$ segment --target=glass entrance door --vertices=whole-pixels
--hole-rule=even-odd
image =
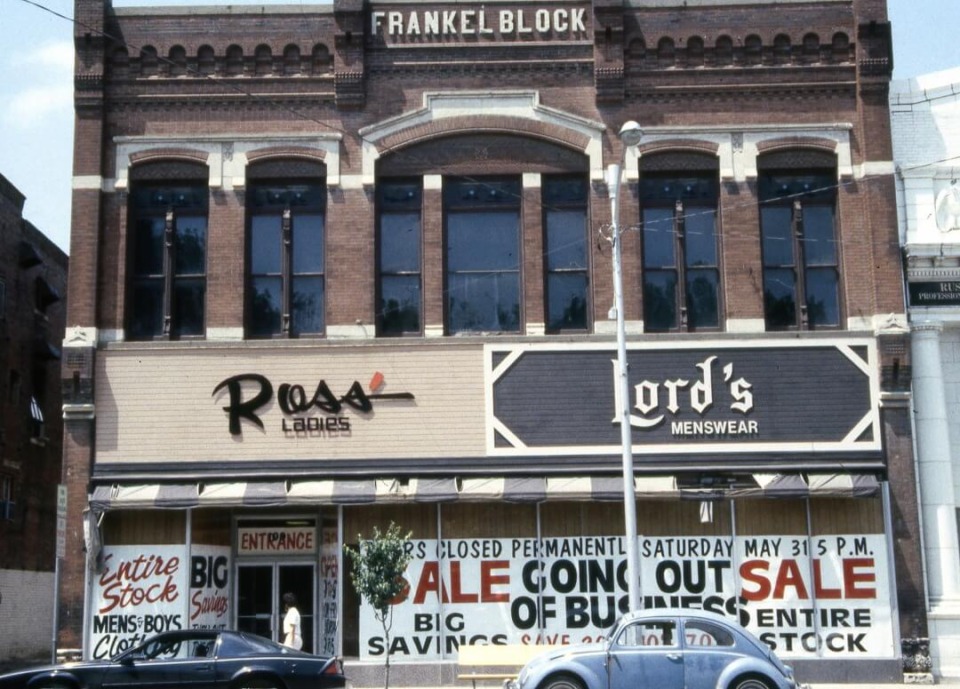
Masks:
[[[297,597],[297,608],[300,613],[303,639],[303,651],[314,653],[316,620],[315,611],[315,565],[311,563],[269,563],[265,564],[239,564],[237,580],[237,629],[282,642],[283,605],[281,600],[284,593],[291,592]]]

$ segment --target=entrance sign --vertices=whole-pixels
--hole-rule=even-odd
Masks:
[[[815,536],[683,537],[639,538],[643,608],[680,607],[706,609],[737,620],[785,658],[888,658],[895,657],[889,575],[883,534]],[[628,606],[625,549],[621,536],[530,539],[421,540],[409,543],[414,558],[404,576],[409,586],[395,604],[389,653],[396,658],[436,659],[454,657],[463,644],[573,644],[599,640]],[[361,656],[370,659],[381,657],[388,651],[371,607],[361,605]]]
[[[316,528],[311,526],[303,527],[278,526],[265,527],[241,527],[237,529],[238,541],[238,555],[270,554],[274,555],[285,554],[309,554],[317,551]]]

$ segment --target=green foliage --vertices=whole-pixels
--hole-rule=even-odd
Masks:
[[[372,537],[367,540],[358,534],[358,549],[353,549],[344,544],[344,551],[352,562],[351,581],[356,591],[374,610],[376,617],[383,627],[387,650],[390,648],[389,631],[392,624],[392,603],[408,585],[402,577],[412,557],[405,547],[413,532],[401,534],[400,527],[391,522],[387,530],[382,533],[374,526]],[[385,687],[389,687],[389,649],[385,657],[386,669]]]
[[[345,551],[353,563],[351,578],[354,588],[374,609],[381,622],[389,612],[390,604],[404,589],[405,583],[402,577],[411,559],[405,545],[413,532],[401,536],[400,527],[392,522],[387,530],[381,533],[377,527],[373,527],[373,536],[367,540],[358,535],[359,547],[357,551],[345,545]]]

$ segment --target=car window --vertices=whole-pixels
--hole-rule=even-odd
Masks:
[[[671,620],[654,620],[652,621],[636,622],[624,628],[618,638],[617,642],[620,646],[633,647],[672,647],[678,645],[678,638],[676,632],[676,623]]]
[[[734,636],[730,631],[716,624],[700,620],[688,620],[685,624],[684,640],[687,647],[730,647],[735,645]]]
[[[189,657],[188,652],[188,645],[181,643],[180,638],[174,639],[156,639],[149,642],[143,646],[143,657],[147,660],[166,660]]]
[[[213,656],[213,641],[204,639],[197,640],[191,640],[189,643],[190,649],[189,656],[196,658],[204,658]]]

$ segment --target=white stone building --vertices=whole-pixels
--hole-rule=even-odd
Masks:
[[[960,512],[960,67],[892,84],[890,99],[901,240],[904,252],[912,338],[913,403],[919,482],[919,506],[922,523],[929,609],[929,633],[935,674],[945,677],[960,677],[960,549],[958,545],[958,516]]]

